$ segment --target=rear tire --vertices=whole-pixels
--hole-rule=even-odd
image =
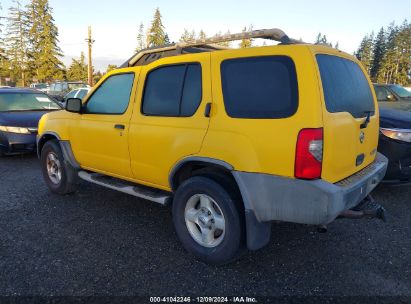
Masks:
[[[67,194],[75,192],[77,184],[78,177],[77,176],[77,171],[67,162],[64,159],[63,153],[57,140],[50,140],[44,144],[41,153],[41,167],[44,179],[48,187],[53,193],[62,194]]]
[[[196,176],[187,180],[180,185],[175,194],[172,207],[174,223],[177,234],[185,249],[207,263],[219,265],[228,263],[236,259],[244,249],[245,239],[243,214],[240,207],[241,202],[236,201],[236,195],[230,191],[220,183],[210,178],[202,176]]]

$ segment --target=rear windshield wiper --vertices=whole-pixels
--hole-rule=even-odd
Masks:
[[[365,118],[364,124],[363,122],[360,126],[361,129],[367,128],[367,127],[370,122],[371,115],[375,114],[374,113],[374,111],[365,111],[364,113],[366,116],[366,120]]]

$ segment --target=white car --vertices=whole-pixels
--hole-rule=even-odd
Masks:
[[[405,87],[405,89],[411,92],[411,87]]]
[[[34,83],[30,85],[30,88],[35,89],[41,91],[45,93],[47,93],[48,89],[49,89],[49,85],[46,83]]]
[[[64,101],[61,103],[65,104],[66,100],[69,98],[78,98],[82,100],[83,100],[84,97],[90,92],[91,88],[89,87],[84,87],[76,89],[75,89],[71,91],[64,96]]]

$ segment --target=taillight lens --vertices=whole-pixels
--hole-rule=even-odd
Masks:
[[[295,164],[295,177],[302,179],[317,179],[321,177],[322,164],[323,148],[323,128],[317,129],[302,129],[298,136],[296,151]]]

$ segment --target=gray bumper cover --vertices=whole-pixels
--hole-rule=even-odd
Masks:
[[[287,178],[272,175],[232,171],[239,186],[245,206],[247,230],[247,244],[249,249],[254,250],[262,247],[267,244],[270,238],[271,221],[284,221],[305,224],[319,225],[331,223],[343,211],[355,207],[373,190],[384,177],[386,172],[388,161],[386,157],[378,153],[375,162],[352,176],[335,184],[330,183],[323,180],[316,180],[312,181]]]
[[[334,184],[321,180],[317,180],[311,181],[287,178],[271,175],[241,172],[237,171],[233,172],[241,191],[246,209],[252,211],[259,222],[275,221],[274,220],[317,225],[326,224],[332,221],[343,211],[354,207],[360,203],[378,184],[383,178],[385,174],[388,161],[386,157],[378,153],[376,161],[354,175],[338,183]]]
[[[233,172],[241,191],[246,209],[252,210],[259,222],[276,221],[274,220],[306,224],[327,224],[332,221],[343,211],[352,208],[362,201],[378,184],[384,177],[387,167],[388,161],[386,157],[378,153],[376,161],[354,175],[336,184],[332,184],[322,180],[317,180],[311,181],[280,177],[273,175],[240,172],[238,171]]]

